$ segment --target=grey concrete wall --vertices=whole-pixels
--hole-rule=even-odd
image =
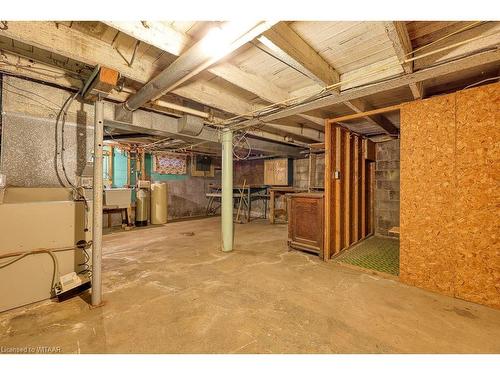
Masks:
[[[217,184],[221,184],[221,178],[220,171],[216,170],[214,178],[196,177],[189,176],[185,179],[179,180],[166,181],[168,188],[168,220],[174,219],[205,215],[208,201],[205,194],[208,190],[208,186],[210,183]]]
[[[377,234],[384,235],[389,235],[388,230],[395,226],[399,227],[400,219],[400,146],[399,139],[381,143],[376,145],[375,200],[375,230]]]

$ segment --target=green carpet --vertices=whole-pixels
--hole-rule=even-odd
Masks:
[[[344,251],[338,256],[334,258],[337,261],[377,271],[398,276],[399,272],[399,240],[383,237],[373,236],[350,248]]]

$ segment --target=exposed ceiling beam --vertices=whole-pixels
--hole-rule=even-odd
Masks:
[[[89,65],[102,65],[118,70],[120,74],[134,81],[145,84],[155,74],[156,70],[154,66],[138,59],[134,62],[133,69],[129,66],[112,46],[86,34],[63,25],[56,26],[53,22],[38,22],[8,21],[8,29],[0,31],[0,35],[4,36]],[[257,109],[255,106],[209,82],[198,80],[192,83],[184,85],[176,89],[173,93],[208,106],[230,113],[237,114],[249,113]],[[81,81],[60,75],[56,79],[52,79],[50,74],[44,74],[42,70],[29,72],[9,66],[5,66],[1,68],[9,72],[67,87],[81,88]],[[124,101],[129,95],[118,95],[114,93],[113,100]],[[29,66],[35,63],[26,59],[24,66]],[[62,71],[59,67],[49,67],[53,70]],[[15,57],[10,62],[16,64]]]
[[[411,54],[413,50],[412,45],[405,22],[401,21],[395,21],[393,22],[385,22],[384,26],[386,33],[391,41],[395,53],[405,72],[408,74],[413,72],[413,61],[405,61],[413,56]],[[423,97],[422,82],[418,83],[411,83],[409,86],[412,93],[415,99],[420,99]]]
[[[267,47],[267,50],[277,58],[281,60],[285,60],[294,65],[299,65],[303,73],[321,85],[329,85],[339,82],[339,73],[334,69],[307,43],[289,26],[285,22],[281,22],[276,25],[267,31],[258,39],[263,45]]]
[[[264,44],[273,56],[279,59],[286,57],[287,62],[294,61],[295,65],[300,65],[304,74],[311,78],[321,85],[326,86],[334,84],[339,82],[339,73],[289,26],[285,22],[280,22],[272,28],[265,32],[263,36],[257,39]],[[397,128],[388,120],[382,116],[366,117],[369,122],[380,127],[386,131],[397,132]],[[346,105],[357,113],[364,112],[365,105],[360,106],[361,102],[360,100],[356,103],[345,102]]]
[[[127,63],[112,46],[98,39],[63,25],[56,26],[55,22],[43,21],[32,22],[26,21],[8,21],[8,28],[0,30],[0,35],[4,36],[23,43],[34,46],[59,55],[90,65],[103,65],[118,71],[123,76],[142,83],[146,82],[154,76],[155,70],[149,62],[137,59],[131,67]]]
[[[157,69],[152,65],[137,58],[132,68],[128,65],[112,46],[88,35],[63,25],[56,26],[54,22],[33,22],[9,21],[7,30],[0,30],[0,34],[20,42],[35,46],[44,50],[61,55],[92,66],[99,65],[106,66],[116,70],[123,76],[142,84],[146,83],[157,73]],[[212,107],[220,109],[229,113],[243,113],[256,109],[247,103],[222,89],[214,90],[213,86],[207,87],[201,82],[194,86],[186,85],[173,91],[173,93],[199,102]],[[231,96],[236,99],[226,102]]]
[[[208,70],[213,74],[249,92],[270,103],[281,103],[286,101],[292,99],[291,95],[285,90],[279,87],[265,78],[252,73],[246,72],[236,66],[229,63],[223,63]],[[324,130],[324,120],[300,114],[298,116],[303,118],[306,120],[305,125],[312,123],[309,127],[319,130]],[[314,126],[319,124],[319,126]]]
[[[303,139],[308,141],[321,142],[324,140],[324,133],[316,130],[305,127],[292,127],[284,125],[271,123],[262,126],[262,129],[267,131],[271,133],[280,134],[289,134],[293,136],[297,139]]]
[[[332,94],[306,103],[288,107],[266,116],[260,119],[262,121],[272,121],[297,114],[311,111],[356,99],[399,88],[410,84],[443,76],[453,73],[462,71],[487,64],[495,63],[500,61],[500,50],[496,48],[493,50],[482,52],[466,57],[461,58],[439,65],[417,71],[413,73],[390,79],[386,81],[351,89],[344,91],[340,94]],[[249,126],[258,122],[255,120],[248,120],[238,124],[241,126]]]
[[[77,90],[81,88],[81,80],[75,78],[63,69],[38,62],[35,62],[31,59],[19,56],[3,50],[0,56],[0,72],[4,72],[13,75],[44,82],[61,87]],[[190,108],[173,104],[163,101],[156,101],[156,106],[152,106],[151,109],[167,114],[171,116],[180,117],[179,112],[175,113],[169,109],[183,113],[187,113],[208,119],[209,115],[203,112],[194,110]],[[284,143],[294,143],[286,141],[283,136],[278,137],[275,133],[271,133],[261,129],[258,133],[259,137]],[[130,93],[122,91],[123,92],[112,92],[108,95],[107,99],[124,102]],[[314,141],[317,137],[307,133]]]
[[[443,63],[475,52],[500,46],[500,22],[491,21],[485,22],[479,25],[451,36],[441,41],[435,43],[435,44],[415,53],[415,57],[419,57],[414,62],[414,69],[417,70],[434,65]]]
[[[123,33],[143,42],[154,46],[175,56],[179,56],[184,51],[192,44],[191,38],[187,35],[163,23],[155,21],[101,21],[105,24]]]
[[[244,90],[249,92],[270,103],[282,102],[291,98],[290,93],[274,84],[264,77],[245,71],[227,61],[208,68],[208,71],[216,76],[221,78]],[[177,45],[188,46],[195,42],[189,35],[181,33],[166,26],[152,22],[149,28],[145,27],[140,21],[135,22],[104,22],[108,25],[126,34],[160,49],[175,55],[179,55],[182,49],[177,47]],[[308,121],[304,122],[306,126],[311,122],[322,127],[312,125],[311,127],[318,130],[324,129],[324,119],[319,119],[312,120],[310,115],[308,119],[304,115],[299,115]],[[175,47],[172,49],[170,40],[175,40]],[[238,114],[247,113],[247,110],[237,112]]]
[[[363,116],[367,121],[374,125],[381,127],[387,134],[392,135],[398,135],[399,130],[394,124],[385,117],[379,114],[369,115]],[[356,113],[363,113],[372,109],[367,103],[360,99],[353,99],[344,103]]]
[[[234,51],[259,35],[273,25],[273,22],[259,21],[245,21],[240,20],[224,22],[219,28],[212,29],[204,37],[179,56],[175,61],[164,69],[128,99],[122,108],[125,111],[132,111],[140,107],[151,100],[157,99],[163,94],[170,92],[188,80],[215,63],[224,56]]]

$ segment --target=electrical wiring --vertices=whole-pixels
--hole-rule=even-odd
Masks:
[[[21,91],[19,92],[10,90],[4,87],[4,90],[13,94],[23,97],[51,110],[56,116],[55,133],[56,131],[56,159],[59,153],[61,156],[61,164],[64,175],[72,190],[77,197],[84,202],[85,210],[88,214],[89,210],[89,206],[86,198],[79,188],[74,185],[69,179],[65,166],[64,155],[65,148],[64,143],[64,127],[67,114],[67,110],[78,94],[78,92],[68,98],[57,113],[57,109],[23,93],[29,94],[46,101],[46,102],[57,106],[57,104],[48,99],[43,96],[29,90],[24,89],[11,84],[3,80],[3,84],[16,90]],[[57,136],[59,121],[62,113],[62,146],[61,153],[58,152],[58,147]],[[86,214],[85,217],[85,230],[88,231],[88,219]],[[55,166],[57,173],[57,163],[56,161]]]
[[[296,105],[303,104],[315,97],[320,97],[329,93],[345,84],[350,82],[363,80],[395,67],[399,66],[403,63],[408,63],[461,45],[489,36],[489,34],[487,34],[465,40],[415,57],[406,58],[403,62],[397,61],[370,69],[362,75],[349,79],[345,79],[334,84],[325,87],[316,93],[311,95],[305,95],[292,98],[283,101],[270,104],[264,107],[252,112],[235,116],[220,122],[214,123],[214,125],[225,125],[232,130],[238,129],[233,122],[242,118],[251,119],[255,119],[261,116],[263,111],[270,111],[273,113],[284,107],[291,107]],[[405,57],[413,55],[416,52],[428,47],[429,46],[477,26],[483,22],[478,21],[461,28],[440,38],[439,39],[406,54]],[[292,104],[288,103],[296,102]]]
[[[0,48],[0,57],[4,57],[4,59],[0,61],[0,66],[4,65],[13,67],[19,70],[23,70],[28,72],[35,73],[50,79],[56,80],[64,78],[71,78],[79,81],[83,84],[84,81],[79,74],[74,72],[66,71],[61,75],[60,72],[50,69],[33,65],[25,65],[18,63],[9,62],[6,58],[2,53],[4,51]],[[10,71],[6,74],[19,77],[24,78],[24,76]],[[79,71],[84,69],[88,69],[88,67],[85,67]],[[60,68],[63,70],[65,68]]]
[[[500,76],[495,76],[497,77],[493,77],[487,78],[464,87],[464,89],[467,89],[478,85],[483,83],[500,79]]]
[[[30,94],[46,101],[46,102],[51,104],[55,106],[53,107],[49,107],[53,110],[59,106],[58,104],[48,99],[47,98],[32,91],[21,88],[14,85],[6,81],[3,82],[3,83],[10,87],[11,87],[19,91]]]
[[[57,115],[57,108],[55,108],[51,107],[44,103],[40,101],[28,96],[15,91],[10,90],[4,87],[4,90],[15,95],[17,95],[21,97],[23,97],[36,103],[46,108],[51,110],[54,115]],[[3,81],[4,86],[6,84],[17,89],[19,88],[9,84],[5,81]],[[23,91],[25,90],[20,90]]]
[[[234,116],[230,118],[218,121],[210,122],[207,128],[219,132],[223,129],[228,129],[235,132],[247,129],[257,128],[255,124],[245,125],[246,120],[257,120],[265,124],[260,118],[276,113],[285,108],[293,108],[294,106],[306,104],[319,98],[327,96],[349,83],[358,82],[377,76],[384,72],[396,67],[400,67],[402,63],[409,63],[422,58],[483,38],[490,34],[485,34],[443,47],[433,51],[414,56],[416,52],[421,51],[446,39],[478,26],[484,23],[483,21],[475,21],[464,26],[412,51],[406,53],[404,61],[395,61],[370,69],[364,69],[363,74],[337,82],[335,84],[327,86],[312,94],[306,94],[287,99],[283,101],[270,104],[251,112]],[[193,145],[170,149],[172,151],[181,151],[186,150],[208,142],[204,141]],[[162,139],[144,147],[153,149],[161,147],[156,144],[162,142]],[[386,79],[380,79],[375,82],[382,82]],[[352,85],[352,87],[358,87],[363,85]],[[12,66],[17,64],[8,63]],[[211,128],[216,126],[216,130]],[[65,171],[63,162],[63,171]],[[371,81],[370,84],[375,83]]]
[[[78,274],[82,274],[88,276],[90,279],[92,275],[92,269],[90,265],[90,260],[91,258],[87,251],[92,245],[92,241],[89,241],[81,240],[77,242],[77,248],[82,250],[82,251],[84,258],[83,262],[78,264],[78,266],[83,268],[78,272]]]
[[[414,54],[419,51],[442,41],[450,37],[459,33],[467,30],[484,23],[484,21],[475,21],[468,25],[455,31],[448,34],[429,43],[417,48],[406,54],[406,56],[409,56]]]
[[[61,166],[66,180],[73,189],[76,189],[76,187],[70,180],[67,173],[65,166],[64,151],[65,153],[65,127],[67,114],[67,110],[70,106],[79,93],[79,91],[72,96],[68,97],[61,108],[60,113],[62,113],[61,136],[61,150],[60,154],[61,158]],[[59,119],[58,115],[56,122],[56,130],[57,128],[57,123]]]
[[[50,255],[53,261],[54,267],[52,282],[52,290],[55,292],[58,286],[60,277],[59,268],[59,264],[57,258],[53,252],[49,250],[33,250],[35,251],[30,251],[22,254],[11,260],[4,263],[0,264],[0,269],[2,269],[17,262],[30,255],[38,254],[42,253],[46,253]]]
[[[251,145],[247,138],[247,131],[243,132],[245,133],[237,134],[239,133],[233,134],[233,146],[232,150],[233,152],[233,156],[237,158],[239,160],[245,160],[249,158],[247,157],[250,157],[252,149]],[[248,149],[247,155],[243,156],[238,155],[236,151],[238,147]],[[247,147],[242,147],[241,144],[246,144]]]

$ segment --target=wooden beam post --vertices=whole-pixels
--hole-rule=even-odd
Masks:
[[[359,136],[353,134],[352,157],[352,164],[353,168],[352,179],[352,198],[351,202],[352,206],[351,213],[352,217],[351,234],[352,241],[355,242],[359,240],[359,221],[358,217],[359,209],[359,142]]]
[[[332,138],[333,134],[332,129],[333,125],[330,121],[325,121],[325,168],[324,172],[325,202],[324,212],[325,218],[324,222],[325,226],[324,233],[324,260],[326,261],[330,259],[332,251],[332,242],[331,233],[333,229],[332,217],[333,193],[332,185],[333,181],[332,168],[333,168],[332,157],[333,154],[332,149],[333,142]]]
[[[341,184],[343,176],[341,176],[341,147],[342,135],[340,126],[336,125],[335,128],[335,147],[334,151],[335,157],[334,161],[335,163],[335,192],[335,230],[334,234],[335,250],[335,254],[339,253],[342,248],[341,221],[341,206],[342,202],[341,191]]]
[[[351,133],[348,131],[344,131],[344,163],[345,167],[344,172],[344,241],[345,247],[350,246],[351,242],[350,232],[351,216],[350,208],[351,192]]]
[[[366,238],[366,195],[367,191],[366,180],[366,161],[363,155],[362,146],[361,148],[360,166],[361,168],[360,189],[361,197],[360,213],[361,227],[361,234],[360,238]],[[364,139],[363,142],[367,142]]]

